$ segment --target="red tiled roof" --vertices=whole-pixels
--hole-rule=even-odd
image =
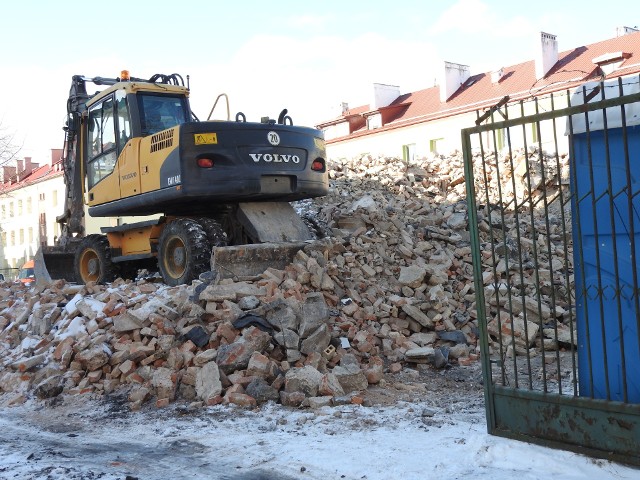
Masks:
[[[0,183],[0,192],[4,193],[22,188],[35,183],[57,177],[62,175],[63,173],[62,169],[59,163],[53,166],[49,165],[44,165],[35,169],[27,176],[18,182],[8,182]]]
[[[621,66],[606,78],[612,78],[633,73],[640,72],[640,31],[559,53],[558,60],[544,78],[536,80],[535,61],[532,60],[504,68],[501,79],[494,83],[489,72],[478,74],[470,77],[446,102],[440,102],[440,90],[438,86],[402,95],[395,100],[386,108],[408,104],[405,108],[397,110],[398,114],[395,118],[385,121],[383,127],[373,130],[367,130],[365,126],[345,137],[329,140],[328,143],[387,130],[449,116],[460,113],[473,111],[491,106],[508,94],[511,101],[566,89],[600,77],[599,68],[592,60],[609,53],[620,52],[625,53]],[[347,115],[362,114],[369,111],[369,105],[348,110]],[[345,115],[318,125],[322,127],[333,125],[347,119]]]

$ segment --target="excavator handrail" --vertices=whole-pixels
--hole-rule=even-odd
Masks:
[[[227,109],[227,121],[230,121],[230,114],[229,99],[227,94],[225,93],[220,93],[216,99],[207,119],[207,121],[210,121],[212,115],[217,105],[217,104],[221,97],[225,97]]]

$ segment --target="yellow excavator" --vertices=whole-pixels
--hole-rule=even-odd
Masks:
[[[294,125],[285,108],[275,120],[264,116],[259,122],[249,122],[241,111],[231,120],[228,111],[226,121],[200,121],[191,110],[189,102],[189,76],[186,87],[182,76],[157,74],[148,79],[133,78],[124,70],[118,78],[73,76],[67,107],[68,112],[62,161],[66,191],[64,213],[57,218],[61,232],[54,245],[43,245],[36,256],[36,275],[79,282],[108,282],[119,276],[128,276],[140,262],[155,261],[165,283],[172,285],[188,283],[211,268],[212,251],[229,249],[229,256],[240,255],[239,263],[257,262],[266,268],[273,261],[280,260],[314,237],[314,226],[297,214],[289,202],[326,195],[329,189],[323,135],[319,130]],[[157,216],[153,219],[101,228],[101,234],[85,234],[85,203],[90,217]],[[89,82],[106,88],[92,95],[86,93]],[[224,255],[219,255],[221,268],[234,270],[224,264]],[[234,250],[230,246],[245,246]]]

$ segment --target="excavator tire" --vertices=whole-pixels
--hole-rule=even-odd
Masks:
[[[219,222],[212,218],[201,217],[193,219],[201,225],[212,248],[215,247],[219,247],[228,245],[228,236]]]
[[[197,221],[186,218],[181,218],[172,221],[166,225],[159,238],[158,257],[158,266],[164,281],[167,285],[174,286],[182,284],[188,284],[202,273],[209,269],[211,249],[205,230]]]
[[[77,281],[85,284],[92,281],[98,283],[105,283],[113,281],[116,277],[118,271],[116,265],[112,264],[110,246],[106,236],[97,234],[92,234],[84,238],[79,244],[74,257],[74,268]]]

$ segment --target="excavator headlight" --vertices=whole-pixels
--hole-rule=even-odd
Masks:
[[[197,165],[201,168],[212,168],[214,165],[214,160],[210,158],[198,158],[197,161]]]
[[[325,169],[325,163],[323,159],[318,158],[312,162],[311,169],[311,170],[319,172],[323,172]]]

